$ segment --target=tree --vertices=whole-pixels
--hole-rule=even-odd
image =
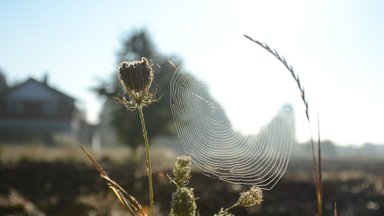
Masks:
[[[1,69],[0,71],[0,92],[1,92],[6,89],[8,88],[8,86],[6,80],[5,75],[2,71]]]
[[[145,57],[153,62],[155,77],[153,87],[159,100],[144,109],[147,125],[148,136],[150,140],[159,135],[166,136],[173,136],[176,134],[169,105],[170,101],[169,97],[170,95],[169,89],[171,78],[176,69],[169,63],[169,59],[179,65],[181,61],[174,57],[168,57],[161,54],[156,50],[148,34],[145,30],[140,30],[130,35],[123,41],[123,45],[117,57],[119,63],[124,60],[130,61],[134,60],[138,60],[142,57]],[[98,94],[107,96],[107,101],[104,106],[109,106],[111,118],[111,124],[116,130],[119,139],[134,149],[143,142],[141,132],[139,116],[137,112],[128,111],[122,106],[113,102],[113,96],[117,96],[123,92],[117,79],[117,72],[115,70],[112,81],[102,83],[94,89]]]

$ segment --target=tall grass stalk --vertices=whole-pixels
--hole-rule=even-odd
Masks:
[[[313,173],[315,181],[316,199],[317,199],[318,215],[321,216],[323,215],[323,201],[322,203],[323,196],[322,183],[321,148],[319,127],[318,128],[318,140],[317,147],[318,153],[318,157],[316,160],[315,144],[312,133],[310,116],[309,115],[309,106],[308,101],[306,97],[304,88],[301,84],[299,77],[293,69],[292,65],[288,64],[284,57],[279,54],[275,49],[273,49],[266,44],[256,40],[247,35],[243,36],[255,43],[263,48],[271,54],[283,64],[288,70],[294,79],[301,94],[301,98],[305,106],[305,112],[309,126],[309,130],[311,134],[310,138],[312,154],[313,169]],[[318,127],[319,123],[318,121]]]
[[[335,201],[333,208],[333,216],[337,216],[337,206]]]
[[[154,203],[153,186],[152,175],[151,162],[150,149],[147,132],[145,122],[143,111],[143,107],[141,105],[138,109],[139,114],[141,123],[143,136],[144,140],[146,156],[146,164],[148,180],[150,205],[150,210],[149,215],[152,216],[153,216],[154,212]]]
[[[319,216],[322,216],[323,214],[323,193],[322,168],[321,146],[320,131],[320,122],[319,113],[318,115],[318,126],[317,124],[318,132],[318,136],[317,141],[318,141],[317,145],[318,149],[318,160],[317,164],[318,176],[318,185],[316,190],[317,194],[317,198],[319,209]]]

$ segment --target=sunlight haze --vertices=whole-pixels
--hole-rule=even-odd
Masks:
[[[384,120],[384,66],[382,62],[384,46],[383,13],[384,1],[204,1],[95,1],[39,1],[0,1],[0,69],[4,72],[9,85],[19,83],[31,76],[41,80],[45,74],[49,74],[49,84],[77,99],[79,104],[87,113],[88,121],[97,122],[102,102],[90,89],[98,84],[98,80],[107,80],[114,76],[118,65],[116,54],[124,37],[132,31],[142,28],[147,29],[158,51],[169,55],[174,54],[183,59],[183,67],[207,83],[212,94],[224,108],[236,127],[250,133],[266,124],[286,102],[294,105],[299,140],[305,140],[307,129],[303,107],[296,84],[286,69],[267,52],[244,37],[244,33],[266,43],[285,57],[299,75],[307,94],[313,120],[317,122],[317,112],[320,117],[321,137],[342,145],[371,143],[384,144],[383,126]]]

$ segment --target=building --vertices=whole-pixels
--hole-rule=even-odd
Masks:
[[[7,89],[0,93],[0,140],[8,142],[21,141],[43,141],[49,144],[54,142],[54,136],[58,134],[77,138],[81,137],[84,138],[83,129],[86,128],[89,132],[89,126],[81,117],[80,113],[75,104],[75,99],[67,95],[48,85],[47,80],[47,76],[42,82],[31,78],[20,84]]]

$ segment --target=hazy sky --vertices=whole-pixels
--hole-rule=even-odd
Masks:
[[[151,35],[158,49],[166,54],[177,54],[185,61],[184,67],[209,84],[212,93],[224,106],[235,125],[252,126],[256,120],[249,121],[251,115],[262,116],[269,112],[274,113],[278,107],[270,108],[275,103],[271,99],[283,101],[291,95],[291,90],[297,90],[287,71],[257,46],[244,39],[243,34],[247,34],[276,48],[294,67],[306,89],[313,113],[319,111],[322,137],[341,144],[384,143],[384,66],[383,61],[384,39],[384,1],[205,1],[201,0],[189,1],[42,1],[21,1],[0,1],[0,67],[6,74],[8,82],[12,84],[23,81],[30,76],[40,79],[48,72],[50,84],[76,98],[87,111],[90,120],[96,121],[101,104],[89,89],[97,83],[98,79],[109,79],[116,68],[116,53],[122,38],[133,30],[145,27]]]

